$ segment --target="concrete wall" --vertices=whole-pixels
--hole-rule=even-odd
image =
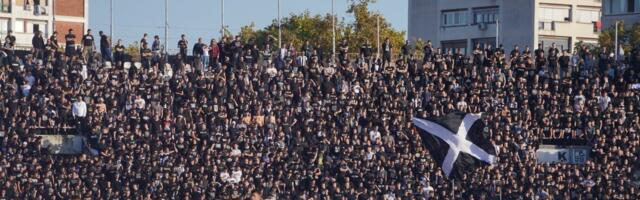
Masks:
[[[503,44],[507,52],[511,51],[516,44],[523,50],[525,46],[530,46],[533,50],[534,46],[534,42],[536,22],[536,16],[533,9],[535,2],[530,0],[504,0],[500,10],[500,17],[503,22],[501,25],[499,41]]]
[[[437,38],[437,30],[438,29],[434,28],[439,26],[439,21],[432,18],[439,18],[439,13],[437,9],[437,1],[425,0],[409,0],[408,17],[408,39],[412,41],[419,38],[426,40],[433,39]]]

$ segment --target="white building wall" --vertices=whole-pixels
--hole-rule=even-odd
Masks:
[[[499,6],[498,41],[505,46],[505,50],[510,51],[514,45],[519,45],[522,50],[527,45],[535,50],[540,36],[568,37],[572,47],[575,42],[582,40],[597,40],[597,33],[593,31],[594,23],[579,23],[574,20],[567,22],[556,22],[554,30],[537,30],[540,17],[539,9],[541,4],[565,5],[571,7],[572,15],[578,7],[600,8],[601,0],[409,0],[409,18],[408,39],[413,40],[419,38],[432,41],[435,47],[440,47],[442,41],[455,40],[467,40],[467,54],[472,47],[474,38],[489,38],[496,37],[496,24],[487,24],[486,29],[482,30],[476,25],[471,25],[473,21],[473,8]],[[442,26],[442,10],[467,9],[467,26],[446,27]]]

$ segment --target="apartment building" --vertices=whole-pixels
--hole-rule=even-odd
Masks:
[[[602,0],[603,15],[602,19],[603,23],[603,28],[608,28],[613,27],[616,21],[623,22],[626,28],[628,28],[634,24],[640,23],[640,0]]]
[[[49,37],[56,29],[61,35],[65,34],[70,27],[76,30],[76,34],[81,34],[88,28],[88,12],[89,0],[0,0],[0,37],[4,38],[11,29],[16,38],[16,49],[21,49],[25,50],[31,48],[31,42],[34,32],[38,31],[42,31],[45,37]],[[62,35],[58,42],[65,43]],[[80,40],[81,36],[76,39]]]
[[[434,45],[446,51],[469,53],[476,43],[483,45],[488,44],[492,45],[503,44],[506,50],[510,51],[514,45],[519,45],[522,50],[526,46],[530,46],[534,50],[539,42],[547,47],[554,43],[560,48],[571,49],[576,42],[597,43],[600,25],[601,9],[602,4],[601,0],[409,0],[408,33],[408,38],[412,40],[420,38],[424,40],[431,40]]]

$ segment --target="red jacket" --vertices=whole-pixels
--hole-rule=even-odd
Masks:
[[[212,58],[213,57],[217,58],[219,56],[220,50],[217,44],[214,44],[210,46],[209,54]]]

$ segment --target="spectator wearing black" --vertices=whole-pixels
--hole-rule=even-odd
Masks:
[[[391,61],[392,49],[393,48],[391,42],[389,38],[385,38],[385,40],[382,46],[383,55],[382,62],[383,67],[385,67],[390,64]]]
[[[312,53],[314,49],[313,47],[310,43],[310,41],[305,41],[305,42],[301,48],[300,50],[303,52],[304,56],[307,56],[305,57],[310,58]]]
[[[188,62],[187,58],[188,59],[187,55],[188,49],[188,42],[185,34],[183,34],[182,33],[181,38],[178,42],[178,45],[180,58],[183,63],[187,63]]]
[[[422,65],[427,64],[425,63],[430,62],[433,60],[431,60],[433,56],[433,48],[431,40],[428,40],[423,48],[423,56]]]
[[[598,63],[598,72],[603,75],[605,75],[607,72],[609,68],[609,66],[612,62],[612,58],[610,57],[610,53],[607,48],[606,46],[603,46],[598,57],[599,62]]]
[[[55,30],[51,36],[50,36],[49,40],[51,48],[57,53],[60,47],[59,45],[57,35],[58,37],[58,32],[56,31]]]
[[[76,38],[75,34],[73,29],[69,29],[68,32],[69,33],[65,35],[65,53],[67,57],[77,56],[77,51],[75,42]]]
[[[563,82],[542,74],[530,63],[533,73],[514,75],[517,67],[500,64],[504,58],[499,48],[489,55],[480,47],[478,55],[483,62],[477,65],[465,56],[453,56],[436,48],[433,62],[420,69],[415,66],[417,58],[397,59],[382,71],[361,69],[352,62],[340,67],[330,66],[311,58],[312,62],[301,62],[302,67],[294,66],[293,59],[304,55],[289,44],[284,59],[277,59],[276,64],[265,62],[253,64],[240,61],[238,66],[228,67],[226,63],[210,74],[200,73],[181,64],[160,68],[83,68],[77,58],[66,58],[51,63],[53,70],[34,66],[32,56],[18,57],[23,67],[0,67],[0,163],[0,199],[247,199],[251,198],[310,199],[639,199],[638,189],[632,185],[635,162],[639,156],[640,143],[639,90],[632,88],[639,75],[612,62],[612,67],[622,70],[612,78],[598,73],[580,74]],[[423,145],[411,119],[437,117],[456,110],[483,114],[483,120],[487,126],[485,133],[499,150],[495,166],[480,168],[453,182],[448,179]],[[561,162],[542,164],[535,155],[543,139],[581,140],[593,150],[583,165]],[[58,130],[73,127],[86,137],[90,152],[64,156],[52,154],[38,137],[42,128]],[[527,47],[520,60],[534,60]],[[241,51],[240,57],[254,56],[252,51]],[[589,62],[578,62],[578,67],[582,68]],[[267,51],[267,46],[259,46],[261,51]],[[597,64],[598,57],[591,56]]]
[[[142,51],[141,58],[142,66],[146,69],[147,69],[151,68],[152,64],[153,55],[153,51],[149,48],[147,44],[144,44],[142,47]]]
[[[114,62],[115,66],[122,68],[125,61],[125,48],[120,39],[119,39],[114,47],[115,50],[114,55]]]
[[[572,71],[570,67],[571,59],[570,55],[568,51],[569,50],[564,50],[561,55],[558,62],[560,66],[560,78],[566,78],[571,75]]]
[[[143,47],[146,44],[148,47],[148,39],[147,41],[148,34],[146,33],[144,33],[142,38],[140,40],[139,47],[140,53],[142,53]]]
[[[321,62],[325,61],[324,52],[325,49],[323,47],[320,42],[316,42],[315,47],[316,56],[317,56],[319,61]]]
[[[153,56],[152,57],[152,65],[156,65],[156,64],[160,63],[162,56],[162,47],[160,38],[157,34],[156,36],[155,34],[151,49],[152,51]]]
[[[343,39],[340,43],[338,47],[338,60],[340,64],[341,65],[346,64],[348,61],[348,56],[349,48],[348,43],[346,39]]]
[[[45,48],[46,48],[44,39],[41,32],[37,30],[32,39],[32,51],[34,58],[44,60]]]
[[[99,31],[100,37],[101,37],[100,42],[100,47],[102,59],[103,61],[107,61],[111,62],[112,60],[112,50],[111,41],[109,37],[101,31]]]
[[[6,37],[5,38],[5,42],[9,42],[8,46],[12,48],[12,50],[15,46],[16,41],[16,37],[11,33],[13,33],[12,30],[9,30]]]
[[[95,51],[96,47],[94,37],[92,34],[91,29],[88,29],[87,32],[88,33],[84,35],[81,42],[83,44],[82,53],[82,57],[84,61],[84,63],[89,63],[93,58],[93,54]]]
[[[229,47],[228,40],[226,37],[222,37],[222,38],[218,43],[218,47],[220,52],[219,54],[219,58],[218,62],[220,63],[224,63],[229,54]]]
[[[233,41],[231,43],[230,50],[232,63],[232,67],[235,68],[239,67],[240,61],[240,59],[244,56],[242,55],[243,49],[243,47],[240,35],[237,35]]]
[[[552,76],[554,76],[558,74],[558,55],[560,52],[556,46],[555,42],[554,44],[553,42],[551,46],[548,50],[548,59],[547,57],[548,67],[549,73],[554,75]]]
[[[193,53],[194,59],[197,59],[201,58],[204,53],[203,48],[204,43],[202,43],[202,38],[198,38],[197,42],[194,45],[192,49]],[[196,61],[198,60],[194,60]]]
[[[364,63],[367,63],[368,66],[371,66],[371,61],[373,53],[373,49],[371,44],[370,43],[368,39],[360,48],[360,58],[364,60]]]
[[[403,58],[408,58],[411,53],[411,48],[412,48],[408,40],[407,39],[401,48],[401,54]]]

